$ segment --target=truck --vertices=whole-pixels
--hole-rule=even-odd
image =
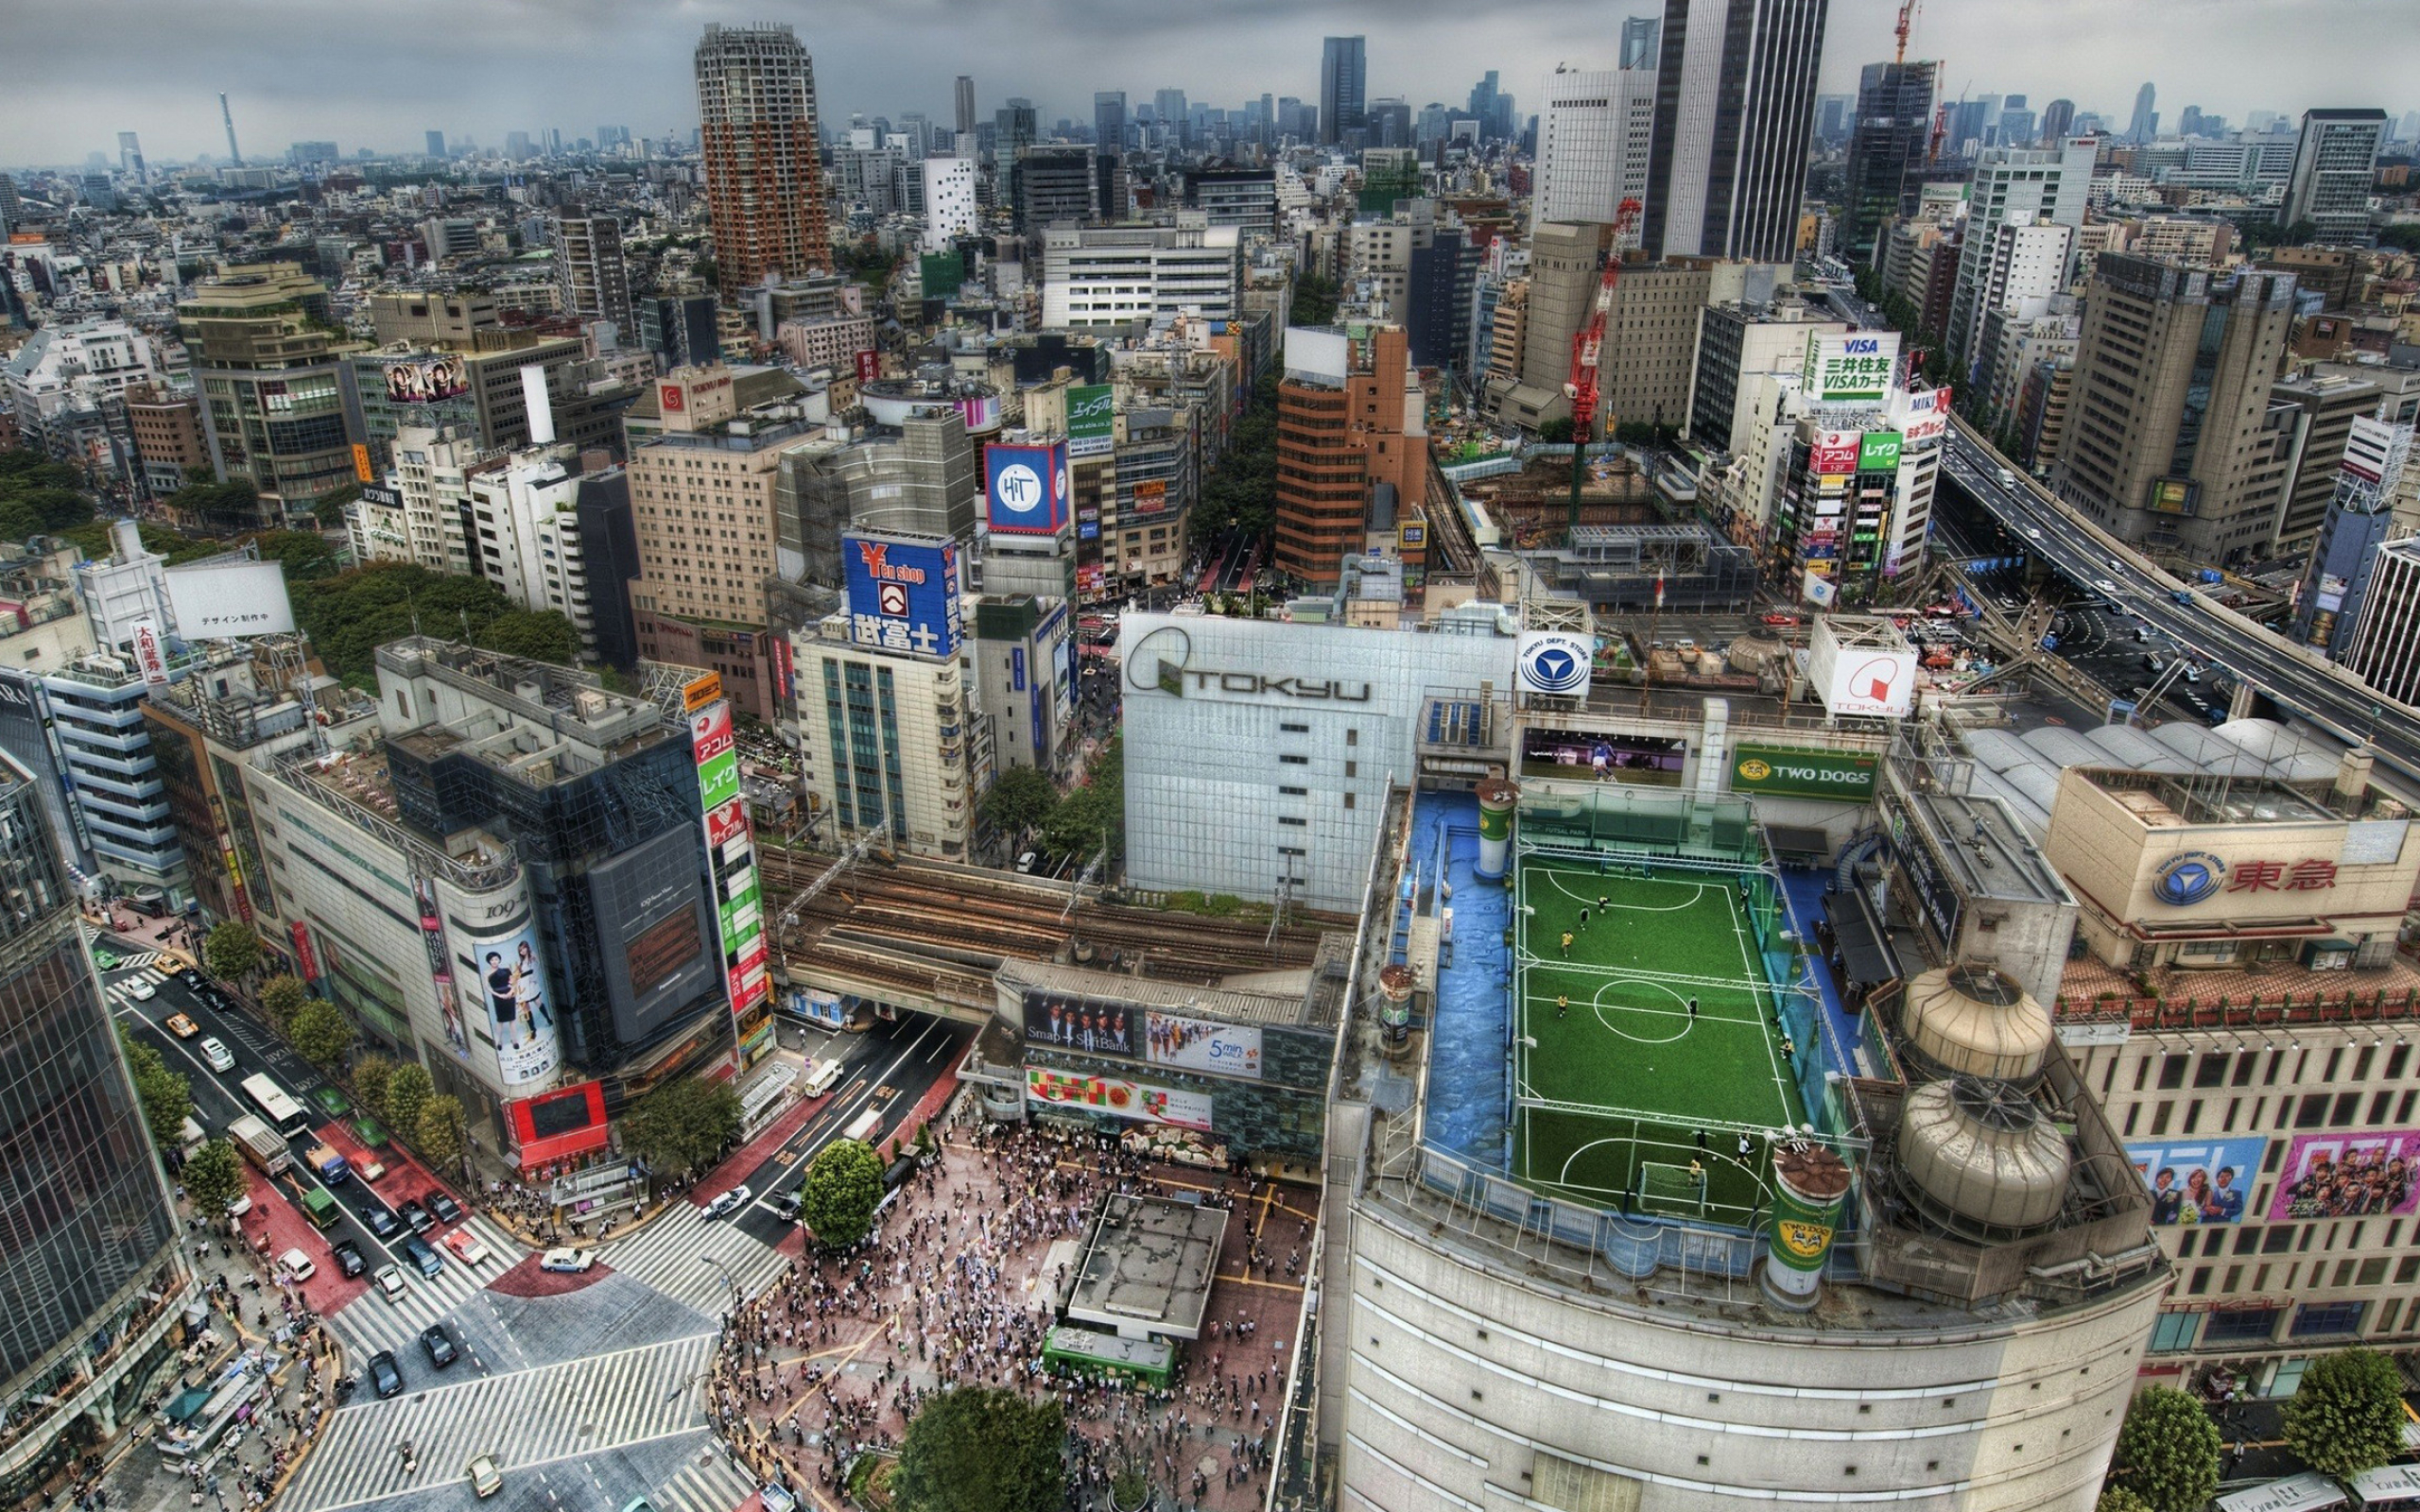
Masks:
[[[286,1141],[256,1114],[243,1114],[228,1125],[228,1135],[244,1158],[268,1177],[274,1177],[290,1168],[291,1160]]]
[[[311,1169],[317,1173],[324,1184],[332,1186],[344,1182],[349,1175],[349,1166],[345,1156],[330,1144],[321,1143],[310,1148],[305,1158]]]

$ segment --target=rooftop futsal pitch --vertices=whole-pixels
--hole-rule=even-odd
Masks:
[[[1516,1032],[1513,1049],[1514,1170],[1533,1189],[1634,1213],[1745,1223],[1765,1204],[1772,1140],[1806,1122],[1790,1060],[1816,1049],[1791,1041],[1758,963],[1748,896],[1763,880],[1743,871],[1530,853],[1517,862],[1512,971]]]

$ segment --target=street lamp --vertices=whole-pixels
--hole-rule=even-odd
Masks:
[[[714,1267],[723,1278],[731,1290],[733,1300],[733,1321],[736,1322],[736,1316],[745,1300],[742,1289],[735,1275],[726,1263],[714,1256],[700,1255],[696,1257],[700,1261]]]

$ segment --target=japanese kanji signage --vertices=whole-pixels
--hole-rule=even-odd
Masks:
[[[2226,860],[2206,852],[2191,851],[2176,854],[2162,864],[2152,882],[2152,895],[2161,902],[2177,907],[2188,907],[2215,898],[2272,893],[2284,894],[2329,891],[2337,885],[2339,862],[2325,858]]]
[[[955,657],[960,637],[958,558],[955,546],[944,538],[911,534],[848,532],[842,539],[852,643],[860,646],[940,660]]]
[[[1807,393],[1819,403],[1881,402],[1887,395],[1898,352],[1899,335],[1890,332],[1860,332],[1844,334],[1817,334],[1809,335],[1805,365],[1805,382]]]
[[[761,885],[753,854],[752,832],[747,812],[728,699],[717,699],[688,713],[702,808],[709,866],[717,900],[717,920],[729,1004],[736,1035],[742,1020],[768,993],[767,946],[763,931]]]

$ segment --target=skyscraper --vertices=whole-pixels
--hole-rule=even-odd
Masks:
[[[1012,163],[1020,147],[1031,146],[1038,140],[1037,111],[1029,99],[1011,96],[995,114],[995,137],[994,149],[996,160]]]
[[[1701,255],[1781,263],[1794,255],[1828,0],[1667,0],[1661,34],[1658,94],[1643,245],[1652,256]]]
[[[1163,88],[1156,91],[1154,98],[1154,115],[1169,141],[1181,146],[1189,144],[1188,106],[1185,93],[1181,89]]]
[[[700,145],[719,281],[726,294],[761,282],[769,272],[792,278],[831,266],[819,155],[816,94],[811,59],[786,24],[727,26],[709,23],[694,56],[700,112]]]
[[[555,221],[553,242],[554,257],[564,313],[580,320],[611,320],[623,341],[635,340],[636,331],[619,223],[611,214],[584,215],[575,209]]]
[[[2046,143],[2057,143],[2070,134],[2076,115],[2074,101],[2062,97],[2051,100],[2043,110],[2038,141]]]
[[[2138,90],[2127,134],[2129,141],[2136,143],[2147,143],[2155,139],[2158,115],[2154,108],[2155,91],[2152,82],[2146,81]]]
[[[137,133],[132,131],[118,132],[119,164],[121,171],[139,182],[147,181],[147,174]]]
[[[1344,141],[1347,133],[1363,128],[1366,105],[1366,37],[1360,36],[1324,38],[1320,82],[1321,88],[1319,128],[1322,144],[1334,146]]]
[[[955,131],[961,135],[974,132],[977,129],[977,110],[975,87],[972,76],[957,76],[955,82]]]
[[[1985,315],[1992,307],[1988,297],[1997,228],[2007,222],[2026,227],[2043,219],[2075,230],[2083,226],[2095,152],[2091,140],[2077,140],[2051,149],[1986,148],[1978,157],[1968,195],[1969,210],[1944,335],[1953,359],[1968,358]]]
[[[12,1430],[4,1486],[26,1505],[51,1464],[51,1447],[111,1403],[127,1412],[135,1389],[176,1352],[167,1319],[192,1297],[192,1280],[180,1260],[179,1225],[109,1008],[80,939],[74,894],[47,823],[38,790],[14,763],[0,762],[0,1022],[9,1075],[0,1085],[0,1407]]]
[[[1123,149],[1127,121],[1127,96],[1124,91],[1101,91],[1095,94],[1095,129],[1097,146],[1102,153],[1115,153]]]
[[[1626,69],[1656,66],[1660,54],[1661,20],[1651,16],[1627,18],[1622,25],[1619,60],[1619,66]]]
[[[1871,262],[1884,225],[1892,218],[1914,215],[1922,185],[1939,63],[1926,60],[1867,64],[1862,68],[1847,166],[1847,210],[1843,254],[1854,266]]]
[[[1657,74],[1653,69],[1578,70],[1561,65],[1547,78],[1545,102],[1539,117],[1536,181],[1532,196],[1533,225],[1553,222],[1612,222],[1622,199],[1645,198],[1651,152]]]
[[[447,157],[444,134],[441,130],[431,129],[424,133],[424,147],[425,155],[433,159],[443,160]]]
[[[2389,120],[2382,109],[2319,109],[2305,111],[2285,203],[2278,221],[2283,226],[2309,220],[2320,242],[2369,240],[2369,196],[2376,171],[2376,160]]]

